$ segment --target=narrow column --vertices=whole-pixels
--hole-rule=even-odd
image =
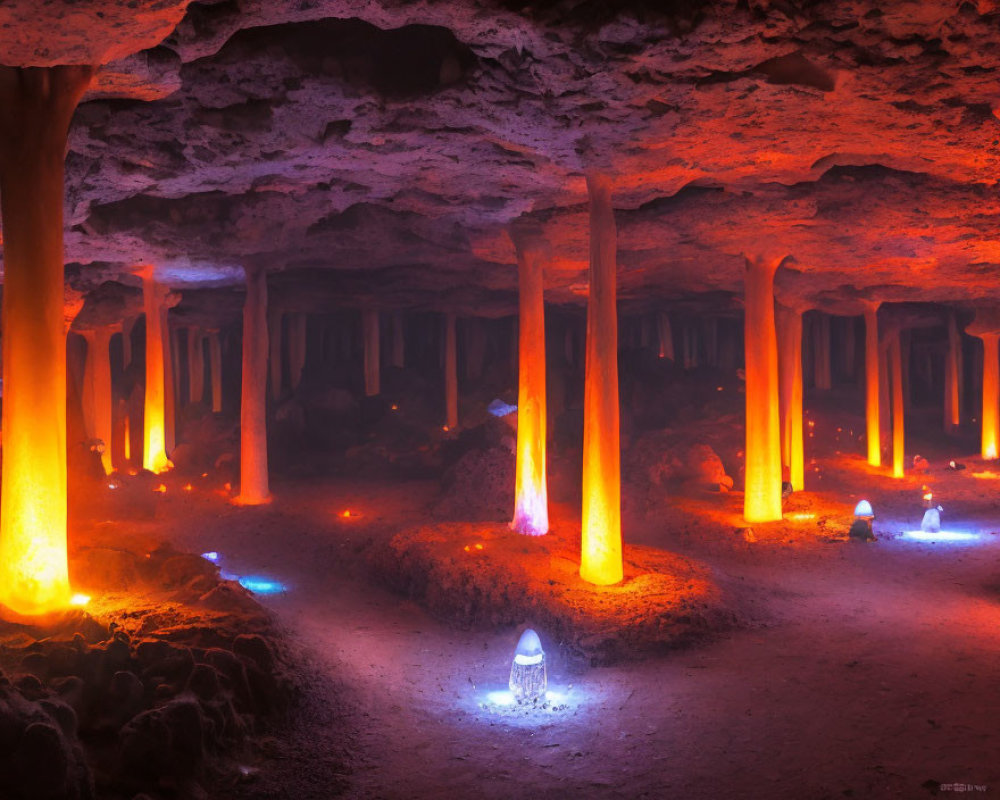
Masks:
[[[165,369],[163,323],[163,309],[170,289],[156,282],[153,267],[148,265],[142,269],[143,294],[146,320],[146,382],[145,387],[143,468],[156,473],[164,472],[173,466],[166,454],[165,419]]]
[[[581,556],[581,576],[583,580],[600,585],[620,583],[624,574],[621,522],[619,412],[617,349],[616,270],[617,235],[611,196],[611,181],[607,175],[591,174],[586,177],[590,202],[590,282],[588,296],[584,409]]]
[[[164,423],[165,445],[168,456],[173,453],[176,443],[176,411],[179,398],[180,373],[179,334],[177,329],[169,325],[169,309],[179,301],[179,295],[171,293],[162,309],[162,320],[161,327],[163,334],[164,362]]]
[[[888,351],[891,377],[892,407],[893,459],[893,477],[900,478],[904,476],[905,449],[904,416],[904,395],[902,361],[901,332],[896,332],[891,338]]]
[[[960,386],[961,382],[961,339],[954,313],[948,314],[948,340],[945,367],[944,424],[946,432],[953,432],[960,426],[961,418]]]
[[[279,308],[268,309],[269,349],[269,361],[271,396],[274,401],[280,399],[282,387],[283,368],[282,359],[282,312]]]
[[[1000,357],[998,357],[998,341],[1000,337],[1000,331],[988,327],[979,319],[981,315],[977,314],[977,320],[966,331],[983,341],[981,437],[981,457],[985,460],[995,460],[998,456],[998,415],[1000,415]]]
[[[127,317],[121,322],[122,330],[123,360],[123,369],[127,369],[130,365],[132,361],[132,331],[137,321],[138,317]]]
[[[240,493],[233,501],[239,505],[257,505],[269,502],[271,498],[269,490],[266,417],[268,362],[267,271],[255,265],[245,267],[247,289],[243,318],[243,334],[240,430],[241,449],[240,458]]]
[[[517,251],[519,282],[519,380],[515,485],[515,506],[511,529],[525,534],[538,535],[548,533],[548,515],[546,467],[546,369],[543,279],[545,244],[540,234],[521,225],[513,225],[509,232]]]
[[[208,334],[210,364],[212,407],[212,413],[222,413],[222,355],[221,344],[218,330],[210,330]]]
[[[879,341],[877,312],[878,304],[872,304],[866,308],[864,313],[866,334],[865,343],[866,405],[866,431],[868,459],[869,466],[881,467],[880,394]]]
[[[814,378],[816,389],[829,390],[832,385],[832,381],[830,365],[830,317],[824,313],[818,313],[814,321],[813,329],[814,365]]]
[[[403,316],[401,312],[394,312],[392,319],[392,336],[393,334],[391,361],[392,366],[398,368],[403,368],[405,364],[405,336]]]
[[[746,422],[744,517],[749,523],[781,520],[781,460],[779,414],[777,341],[775,323],[773,285],[775,273],[782,259],[748,258],[746,262],[745,287],[745,334]]]
[[[802,312],[779,305],[777,312],[777,329],[779,345],[779,377],[782,454],[782,463],[789,471],[789,480],[795,492],[804,490],[803,397],[802,342],[803,335]]]
[[[0,209],[3,225],[4,277],[2,321],[3,377],[2,431],[3,441],[2,496],[0,500],[0,603],[21,614],[41,613],[68,605],[70,598],[67,557],[66,376],[66,335],[64,326],[63,249],[64,157],[68,127],[77,104],[90,82],[92,67],[58,67],[46,68],[0,67]]]
[[[365,309],[362,318],[364,346],[364,368],[365,392],[367,396],[375,396],[380,394],[380,347],[379,314],[377,310],[371,309]]]
[[[660,312],[657,316],[657,327],[659,343],[659,358],[674,361],[675,357],[673,339],[671,325],[668,315],[664,312]]]
[[[293,392],[300,386],[306,358],[307,315],[300,313],[296,313],[289,319],[288,340],[290,381]]]
[[[189,327],[187,333],[189,388],[189,402],[193,404],[201,403],[204,396],[204,350],[202,334],[199,328]]]
[[[457,356],[456,319],[454,314],[448,313],[445,318],[444,358],[446,413],[446,428],[451,431],[457,430],[458,424]]]
[[[110,341],[116,326],[105,326],[97,329],[82,332],[87,343],[87,356],[84,381],[85,419],[86,432],[89,438],[102,440],[103,444],[101,459],[106,475],[113,471],[111,447],[112,435],[112,393],[110,354]]]

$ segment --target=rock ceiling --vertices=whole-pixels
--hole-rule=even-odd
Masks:
[[[137,263],[155,263],[166,281],[179,288],[240,285],[241,265],[254,260],[274,271],[275,292],[290,306],[323,308],[364,302],[487,313],[513,310],[517,268],[505,225],[523,214],[540,221],[553,248],[546,289],[553,303],[581,303],[586,291],[588,247],[585,171],[604,170],[614,176],[621,294],[624,304],[741,292],[743,253],[790,255],[778,287],[830,310],[855,311],[858,299],[967,302],[1000,296],[1000,11],[994,2],[674,0],[568,0],[526,4],[501,0],[262,0],[93,2],[19,0],[0,5],[0,62],[22,65],[89,61],[105,64],[75,118],[67,161],[66,255],[73,281],[85,288],[127,277]]]

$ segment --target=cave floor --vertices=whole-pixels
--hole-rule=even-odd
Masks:
[[[971,476],[981,465],[956,474],[937,467],[931,475],[950,522],[972,538],[949,542],[913,540],[899,533],[919,527],[921,475],[898,482],[875,476],[856,458],[832,457],[821,464],[826,486],[800,503],[854,505],[847,487],[864,486],[876,508],[879,542],[870,545],[836,542],[810,532],[811,520],[764,530],[755,544],[734,535],[732,546],[701,547],[689,530],[678,536],[667,513],[626,520],[627,536],[700,558],[743,587],[748,627],[656,659],[583,670],[549,652],[549,678],[556,708],[526,711],[497,704],[489,692],[504,689],[517,630],[455,630],[373,583],[361,565],[364,547],[420,519],[437,486],[423,481],[392,485],[324,480],[276,483],[274,504],[256,508],[231,508],[216,496],[187,497],[155,525],[180,548],[219,551],[225,570],[271,576],[287,584],[287,592],[263,597],[301,647],[312,696],[275,757],[261,763],[258,776],[235,791],[239,797],[310,798],[335,797],[346,779],[348,796],[366,798],[863,798],[932,796],[942,783],[974,785],[973,797],[1000,797],[1000,533],[1000,515],[993,480]],[[723,498],[717,533],[738,495]]]

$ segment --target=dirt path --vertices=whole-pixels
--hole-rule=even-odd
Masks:
[[[516,632],[457,631],[430,619],[419,608],[370,584],[357,568],[357,549],[417,516],[433,489],[427,484],[345,486],[328,482],[277,488],[277,502],[262,509],[228,509],[215,499],[194,505],[169,534],[181,548],[219,550],[228,570],[272,576],[288,584],[288,592],[263,598],[307,649],[316,672],[315,701],[300,726],[301,736],[261,780],[257,796],[304,798],[331,797],[344,768],[328,755],[349,746],[349,796],[363,798],[752,798],[929,797],[938,782],[989,785],[974,797],[1000,797],[1000,539],[983,526],[979,540],[949,546],[898,539],[871,546],[827,545],[803,549],[752,551],[716,564],[743,581],[768,615],[769,623],[663,659],[573,674],[550,652],[550,685],[564,697],[560,711],[524,713],[489,704],[488,691],[504,689]],[[879,526],[889,531],[906,525],[880,519]],[[347,508],[362,516],[338,517]]]

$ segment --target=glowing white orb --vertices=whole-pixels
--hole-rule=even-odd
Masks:
[[[854,511],[854,516],[859,517],[874,517],[874,513],[871,505],[869,501],[865,499],[861,499],[857,504]]]

